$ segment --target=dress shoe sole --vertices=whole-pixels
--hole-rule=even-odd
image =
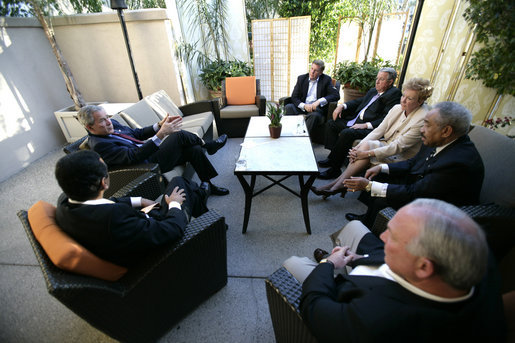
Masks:
[[[347,213],[345,216],[345,218],[349,221],[357,220],[359,221],[363,221],[365,219],[365,215],[359,215],[351,213]]]
[[[225,189],[215,189],[211,188],[211,195],[224,196],[229,194],[230,193],[229,190]]]

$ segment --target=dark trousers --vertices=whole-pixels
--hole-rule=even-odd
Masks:
[[[305,119],[307,130],[310,135],[318,128],[324,125],[326,113],[319,105],[315,111],[309,113],[298,108],[294,104],[290,103],[285,106],[285,115],[297,115],[301,114],[305,115]]]
[[[188,218],[192,217],[197,217],[208,211],[206,204],[207,198],[207,192],[199,187],[195,182],[187,180],[186,178],[178,176],[173,178],[168,184],[164,194],[169,195],[172,193],[175,187],[179,187],[179,189],[184,189],[186,196],[185,200],[181,206],[186,211]],[[161,215],[165,215],[168,210],[168,206],[163,195],[161,202]]]
[[[353,142],[357,139],[361,139],[367,136],[372,130],[368,129],[352,129],[347,127],[347,121],[339,118],[335,121],[330,119],[325,126],[325,148],[331,150],[330,154],[327,156],[334,168],[340,168],[343,164],[348,165],[348,160],[347,156],[349,151],[352,147]]]
[[[158,163],[162,172],[167,172],[179,165],[190,162],[199,177],[201,181],[208,181],[218,175],[216,171],[202,149],[202,140],[196,135],[187,131],[183,130],[169,135],[161,144],[158,151],[151,155],[149,160],[154,163]]]
[[[378,213],[383,209],[387,207],[391,207],[396,210],[407,204],[397,201],[389,200],[388,197],[372,197],[369,192],[362,191],[358,199],[362,202],[368,206],[367,210],[363,224],[369,228],[371,228],[374,223]],[[409,183],[408,178],[403,176],[393,177],[386,174],[379,174],[372,180],[384,183],[395,184],[405,184]]]

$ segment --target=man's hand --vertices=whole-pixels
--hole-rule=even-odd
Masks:
[[[381,165],[377,165],[375,166],[370,168],[366,171],[365,176],[366,179],[370,180],[381,172]]]
[[[147,207],[152,205],[156,203],[157,202],[144,198],[142,198],[141,201],[141,207]]]
[[[336,121],[337,118],[341,118],[341,116],[344,106],[342,105],[337,105],[337,106],[333,112],[332,116],[334,121]]]
[[[352,192],[357,191],[365,190],[366,187],[370,181],[370,180],[367,179],[362,177],[352,177],[349,179],[345,179],[343,183],[343,184],[348,190]]]
[[[355,124],[350,127],[352,129],[368,129],[368,127],[366,123],[361,123],[363,124]]]
[[[163,139],[167,136],[175,132],[177,132],[181,130],[182,124],[182,117],[178,116],[175,116],[171,117],[167,115],[168,116],[159,123],[162,123],[161,127],[159,130],[156,134],[157,138]]]
[[[337,246],[332,250],[331,254],[327,259],[333,263],[336,269],[340,269],[346,266],[350,262],[358,259],[364,257],[361,255],[359,255],[349,250],[349,247],[345,246],[343,247]]]
[[[316,110],[320,103],[318,100],[311,104],[305,104],[304,106],[304,110],[308,112],[312,112]]]
[[[168,112],[165,118],[164,118],[158,123],[159,127],[160,129],[164,123],[165,122],[166,122],[169,116],[169,114]]]
[[[182,204],[186,198],[186,195],[184,189],[179,189],[179,187],[177,185],[169,196],[165,194],[165,202],[166,200],[167,204],[170,204],[170,202],[175,201],[182,205]]]

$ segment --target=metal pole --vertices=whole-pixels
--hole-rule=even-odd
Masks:
[[[123,12],[121,8],[118,8],[117,11],[118,11],[118,15],[120,20],[125,41],[128,54],[131,67],[133,76],[136,86],[138,94],[139,100],[142,100],[143,98],[139,83],[139,81],[135,68],[133,60],[132,55],[128,34],[124,18]]]
[[[400,88],[403,84],[409,62],[414,41],[416,33],[420,19],[422,10],[424,4],[424,0],[419,0],[417,8],[414,17],[411,30],[412,30],[408,44],[403,65],[399,78],[398,87]]]

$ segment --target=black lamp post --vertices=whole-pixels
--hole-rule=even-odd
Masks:
[[[127,9],[127,4],[126,6],[125,0],[111,0],[111,8],[117,10],[118,14],[120,20],[125,41],[128,54],[133,75],[137,90],[139,99],[140,100],[143,98],[139,83],[139,80],[135,69],[129,40],[126,26],[122,9]]]

